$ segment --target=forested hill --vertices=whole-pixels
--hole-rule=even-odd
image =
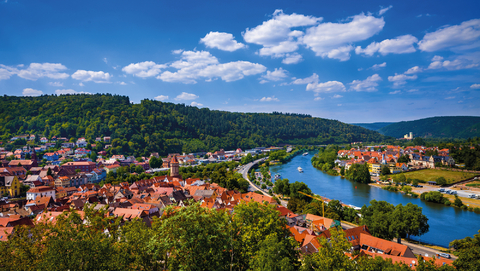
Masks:
[[[381,133],[387,136],[392,136],[398,138],[410,132],[414,133],[414,137],[446,138],[459,138],[463,139],[480,136],[480,117],[466,116],[452,116],[450,117],[436,117],[428,118],[412,121],[405,121],[392,124],[384,127],[378,130]]]
[[[375,131],[377,131],[382,128],[386,126],[395,123],[393,122],[377,122],[373,123],[352,123],[350,124],[358,126]]]
[[[41,135],[48,137],[57,136],[72,138],[84,137],[90,141],[101,136],[111,136],[113,141],[109,152],[140,155],[146,155],[153,151],[158,153],[210,151],[221,148],[232,149],[239,147],[245,149],[260,146],[269,146],[288,143],[295,144],[315,144],[346,143],[354,141],[380,141],[385,137],[376,132],[337,121],[311,117],[307,115],[272,113],[234,113],[194,107],[181,104],[166,103],[150,100],[144,100],[139,104],[131,104],[128,97],[105,94],[94,95],[71,95],[30,97],[0,96],[0,126],[2,140],[7,141],[13,136],[27,133]]]

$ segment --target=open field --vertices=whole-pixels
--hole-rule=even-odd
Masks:
[[[473,173],[459,172],[443,170],[430,169],[421,170],[417,171],[403,173],[405,176],[407,178],[423,180],[426,182],[431,181],[435,181],[439,177],[444,177],[447,181],[447,183],[450,183],[467,179],[475,176],[478,174]]]

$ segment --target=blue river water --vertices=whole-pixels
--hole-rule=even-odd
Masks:
[[[337,176],[330,176],[315,168],[311,164],[311,158],[317,152],[310,152],[308,156],[304,156],[300,155],[295,157],[289,162],[285,164],[270,167],[271,175],[280,174],[282,178],[287,178],[291,182],[299,181],[303,182],[309,186],[313,193],[332,199],[340,200],[343,203],[361,207],[368,204],[372,199],[386,201],[394,205],[402,204],[405,205],[410,202],[423,208],[423,214],[427,215],[429,226],[429,232],[419,237],[414,237],[413,239],[432,244],[447,247],[449,243],[455,239],[460,239],[477,234],[480,229],[480,214],[456,208],[423,201],[418,198],[413,198],[398,192],[392,192],[364,184],[353,182]],[[297,169],[299,167],[303,168],[304,173],[299,173]]]

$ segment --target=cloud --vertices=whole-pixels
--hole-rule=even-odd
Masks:
[[[353,48],[352,43],[365,40],[373,36],[381,31],[385,24],[383,18],[377,18],[363,13],[349,18],[349,22],[343,23],[322,23],[316,26],[307,29],[306,33],[302,39],[302,41],[306,46],[314,51],[317,56],[333,58],[343,61],[350,59],[350,52]]]
[[[371,76],[364,80],[355,80],[350,83],[350,87],[349,89],[350,91],[354,91],[361,92],[359,91],[373,92],[379,90],[376,88],[378,85],[377,81],[382,81],[382,78],[377,74],[375,74]]]
[[[31,97],[39,96],[43,94],[43,91],[39,90],[37,90],[30,88],[25,88],[24,90],[23,88],[22,95],[25,96],[33,96]]]
[[[178,95],[178,96],[174,99],[178,101],[183,100],[194,100],[200,97],[198,96],[197,95],[185,92],[182,92],[182,93]]]
[[[385,62],[384,62],[380,64],[376,64],[369,68],[369,69],[378,70],[382,68],[386,67],[387,63]]]
[[[80,81],[79,86],[83,87],[85,85],[81,82]]]
[[[336,95],[332,96],[332,98],[342,98],[343,96],[338,94],[334,94]]]
[[[295,80],[291,83],[294,84],[308,84],[316,82],[318,82],[319,78],[319,76],[315,73],[313,73],[312,76],[303,79],[299,79],[293,78]]]
[[[389,76],[387,81],[394,82],[394,86],[400,86],[407,83],[405,82],[408,80],[413,80],[417,79],[417,75],[407,76],[409,75],[401,74],[397,74],[396,72],[394,76]]]
[[[108,64],[108,62],[107,58],[104,58],[102,59],[104,63]]]
[[[157,95],[154,99],[158,101],[164,101],[169,99],[169,96],[163,95],[159,95],[158,97]]]
[[[247,76],[262,73],[266,70],[266,67],[260,64],[244,61],[240,61],[224,63],[219,63],[217,58],[213,56],[208,52],[204,51],[183,51],[181,54],[181,59],[172,63],[170,67],[177,69],[175,72],[167,71],[156,77],[166,82],[179,82],[187,84],[195,84],[199,79],[203,78],[208,81],[219,77],[224,81],[229,82],[239,80]]]
[[[203,106],[203,104],[195,102],[193,102],[189,105],[198,107]]]
[[[452,96],[450,97],[446,97],[445,100],[454,99],[455,97],[456,96]]]
[[[469,87],[472,89],[480,89],[480,84],[473,84]]]
[[[200,42],[205,44],[208,48],[216,48],[225,51],[233,52],[234,51],[246,47],[245,45],[234,40],[234,36],[233,35],[229,33],[219,32],[209,32],[205,37],[200,40]]]
[[[307,91],[312,91],[316,93],[314,94],[318,97],[319,93],[328,93],[343,92],[347,91],[343,83],[336,81],[329,81],[327,82],[321,83],[315,82],[309,83],[306,88]]]
[[[172,54],[180,54],[185,50],[181,49],[176,49],[178,50],[172,50]]]
[[[18,70],[15,68],[11,68],[10,71],[16,74],[20,77],[25,79],[34,81],[40,78],[45,77],[56,79],[64,79],[69,77],[68,73],[59,72],[67,69],[65,66],[59,63],[31,63],[26,69],[22,69]]]
[[[390,5],[389,7],[384,8],[382,7],[378,13],[379,16],[383,15],[385,13],[394,6]]]
[[[399,90],[394,90],[396,91],[389,92],[389,94],[394,94],[392,95],[397,94],[401,93],[401,91]]]
[[[406,92],[408,92],[412,93],[413,92],[417,92],[420,90],[416,89],[411,89]]]
[[[412,45],[418,41],[418,39],[411,35],[404,35],[398,37],[394,39],[387,39],[382,41],[378,43],[374,42],[369,45],[363,50],[359,45],[355,49],[356,54],[363,54],[369,56],[371,56],[377,52],[383,55],[386,55],[390,53],[398,54],[411,53],[416,51],[415,47]]]
[[[264,97],[260,99],[260,102],[269,102],[273,101],[277,102],[280,100],[274,96],[270,97]]]
[[[448,25],[442,27],[436,31],[426,34],[422,40],[418,44],[420,50],[430,52],[448,49],[455,50],[466,50],[480,47],[480,19],[474,19],[463,22],[459,25],[448,26]]]
[[[122,81],[118,83],[121,85],[126,85],[128,84]]]
[[[284,59],[282,61],[283,64],[296,64],[302,61],[303,61],[303,59],[301,55],[297,53],[292,53],[294,54],[286,54]]]
[[[78,92],[72,89],[59,89],[54,92],[58,95],[75,94],[91,94],[93,93],[85,92]]]
[[[324,98],[320,97],[316,97],[315,96],[314,101],[317,101],[324,100]]]
[[[268,71],[267,70],[267,74],[266,74],[261,77],[265,80],[272,81],[278,81],[283,80],[288,77],[288,71],[285,70],[281,68],[275,68],[274,72]]]
[[[17,73],[18,71],[16,68],[7,66],[2,64],[0,64],[0,80],[4,80],[8,79],[13,75]]]
[[[415,66],[411,68],[406,71],[405,74],[413,74],[418,73],[423,71],[423,69],[418,66]]]
[[[110,81],[109,81],[112,76],[108,73],[106,73],[102,71],[95,71],[77,70],[73,75],[72,73],[72,78],[84,82],[92,81],[96,83],[110,83]]]
[[[54,86],[59,87],[63,86],[63,83],[61,82],[50,82],[48,83],[50,86]]]
[[[473,54],[469,54],[457,56],[451,60],[443,60],[444,58],[440,56],[434,56],[431,63],[427,69],[441,69],[443,68],[449,70],[454,70],[467,69],[476,67],[480,66],[480,58],[477,52]]]
[[[138,77],[144,78],[148,77],[152,77],[158,75],[162,69],[166,68],[167,66],[163,64],[156,64],[155,62],[151,61],[143,61],[145,62],[133,63],[130,64],[121,69],[127,74],[131,74]]]
[[[294,13],[290,15],[284,14],[282,10],[278,9],[273,13],[273,18],[251,29],[247,28],[245,32],[242,34],[245,41],[263,46],[259,51],[259,54],[265,56],[280,57],[284,57],[286,53],[290,53],[296,51],[298,48],[299,39],[305,34],[299,30],[290,30],[294,28],[309,26],[315,25],[323,19]]]

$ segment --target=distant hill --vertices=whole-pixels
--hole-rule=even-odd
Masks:
[[[374,123],[350,123],[353,125],[359,126],[370,130],[377,131],[386,126],[395,123],[393,122],[376,122]]]
[[[131,104],[128,97],[108,94],[98,94],[94,95],[71,95],[28,97],[0,96],[0,139],[6,142],[15,135],[28,134],[63,137],[73,140],[83,136],[92,144],[96,137],[112,136],[112,146],[106,150],[110,154],[121,154],[148,155],[152,152],[158,152],[162,155],[169,153],[184,153],[217,150],[221,148],[228,150],[239,148],[246,149],[261,146],[267,147],[284,144],[306,144],[310,145],[340,143],[348,143],[356,141],[369,142],[381,142],[386,138],[379,133],[360,127],[333,120],[318,118],[307,115],[274,112],[269,114],[265,113],[237,113],[199,108],[181,104],[167,103],[145,99],[138,104]]]
[[[437,138],[460,138],[464,139],[472,137],[480,137],[480,117],[466,116],[452,116],[450,117],[436,117],[428,118],[412,121],[404,121],[388,125],[379,129],[378,132],[379,132],[387,136],[392,136],[398,138],[402,137],[409,132],[413,133],[414,137]]]

